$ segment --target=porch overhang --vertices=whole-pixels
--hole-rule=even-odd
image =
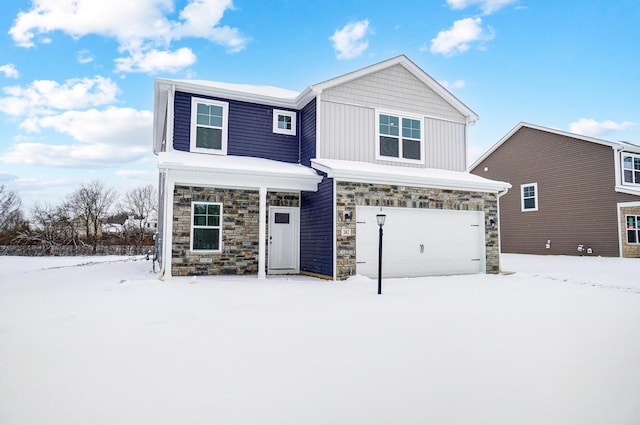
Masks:
[[[511,187],[510,183],[488,179],[466,172],[427,168],[403,167],[341,160],[321,159],[311,159],[312,167],[339,181],[349,181],[376,184],[397,185],[434,188],[439,189],[498,193],[506,192]]]
[[[199,185],[215,187],[227,187],[251,189],[265,188],[274,191],[317,191],[318,184],[322,181],[322,176],[318,175],[314,169],[298,164],[294,164],[259,158],[234,156],[212,155],[178,151],[158,153],[158,165],[160,172],[164,173],[175,183]]]

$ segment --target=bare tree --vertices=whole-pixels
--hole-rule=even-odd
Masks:
[[[51,254],[53,248],[62,245],[72,245],[77,246],[79,243],[78,233],[73,224],[70,212],[66,205],[57,206],[53,206],[47,203],[36,203],[31,210],[33,228],[20,232],[16,238],[16,242],[22,242],[31,244],[36,243],[41,244],[45,249],[47,254]]]
[[[141,242],[144,238],[146,230],[149,226],[151,220],[157,216],[157,210],[158,202],[157,191],[154,186],[149,184],[132,189],[126,193],[120,207],[128,216],[134,218],[135,227],[135,231],[137,235],[138,242]]]
[[[14,233],[16,233],[23,227],[27,225],[22,210],[22,203],[20,197],[14,192],[9,190],[2,184],[0,184],[0,235],[2,235],[2,239],[11,240]]]
[[[94,255],[97,250],[97,246],[100,235],[100,228],[101,224],[118,197],[117,192],[112,188],[107,187],[100,181],[95,180],[83,184],[70,195],[67,197],[67,204],[83,222],[86,238],[91,243]]]

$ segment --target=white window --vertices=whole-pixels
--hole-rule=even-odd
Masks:
[[[424,163],[424,122],[422,117],[401,115],[396,113],[377,111],[376,116],[376,159],[403,162],[420,163]]]
[[[227,147],[228,113],[228,103],[219,101],[199,98],[192,98],[190,148],[192,152],[220,154],[226,155]]]
[[[537,183],[530,183],[521,185],[521,211],[538,211],[538,190]]]
[[[274,109],[273,112],[273,133],[281,134],[294,135],[296,134],[296,112]]]
[[[201,251],[218,252],[221,250],[222,232],[222,203],[200,202],[192,202],[192,209],[191,240],[191,251]]]
[[[640,155],[623,154],[623,184],[635,184],[640,185]]]
[[[640,216],[634,215],[626,215],[627,243],[632,244],[640,244]]]

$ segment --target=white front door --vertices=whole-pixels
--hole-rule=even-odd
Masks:
[[[268,264],[269,273],[299,273],[299,208],[295,207],[269,207]]]

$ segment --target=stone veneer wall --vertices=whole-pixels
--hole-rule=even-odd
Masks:
[[[336,227],[351,229],[351,236],[343,236],[337,231],[337,279],[346,279],[349,275],[349,270],[356,270],[356,206],[373,206],[457,210],[484,211],[485,219],[486,265],[486,272],[494,274],[499,273],[499,245],[497,225],[493,230],[490,224],[490,219],[498,220],[497,207],[497,193],[470,192],[391,185],[380,185],[364,183],[344,182],[338,182],[336,195],[337,209]],[[344,215],[346,211],[353,214],[350,223],[344,222]]]
[[[249,190],[183,186],[176,185],[173,196],[173,236],[172,259],[172,274],[176,276],[196,275],[243,274],[258,274],[259,192],[256,190]],[[219,202],[223,204],[222,220],[222,251],[214,253],[190,252],[191,204],[195,202]],[[300,206],[300,197],[298,193],[268,192],[267,197],[267,206]]]
[[[622,207],[620,217],[620,224],[622,231],[622,256],[625,258],[640,258],[640,244],[631,244],[627,243],[626,224],[626,215],[640,215],[640,207]]]

